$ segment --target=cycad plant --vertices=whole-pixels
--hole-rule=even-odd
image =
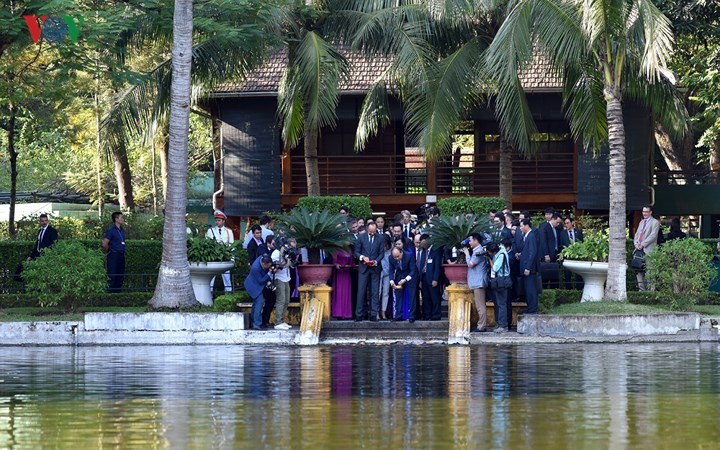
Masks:
[[[489,219],[485,216],[476,217],[460,215],[456,217],[452,216],[440,216],[432,219],[432,226],[428,230],[429,238],[426,244],[428,246],[433,245],[435,248],[444,247],[448,249],[455,247],[458,251],[458,255],[457,264],[465,264],[465,255],[461,251],[461,242],[474,233],[482,233],[489,227]]]
[[[328,210],[320,211],[311,211],[304,208],[294,208],[290,213],[279,218],[277,228],[281,234],[295,239],[299,248],[307,248],[309,263],[320,264],[320,250],[333,254],[340,250],[349,248],[354,241],[354,237],[348,230],[344,223],[345,217]]]
[[[685,131],[687,114],[674,86],[674,78],[666,66],[672,52],[673,37],[669,20],[655,7],[651,0],[516,0],[488,50],[487,66],[497,86],[497,113],[500,118],[501,129],[516,146],[522,149],[530,146],[530,137],[535,130],[531,114],[517,75],[531,63],[534,54],[539,53],[549,60],[564,84],[564,105],[573,136],[587,148],[597,150],[608,146],[610,171],[609,190],[610,219],[609,268],[605,299],[626,300],[626,177],[625,132],[623,120],[623,102],[628,101],[650,109],[656,119],[679,135]]]

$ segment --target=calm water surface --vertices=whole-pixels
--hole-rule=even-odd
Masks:
[[[341,346],[308,348],[235,346],[208,347],[0,348],[0,448],[263,448],[282,447],[305,448],[521,448],[525,449],[688,448],[720,449],[720,350],[717,345],[566,345],[450,347],[444,346]]]

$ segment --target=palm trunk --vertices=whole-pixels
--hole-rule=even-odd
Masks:
[[[158,140],[156,143],[156,147],[159,151],[161,175],[161,179],[163,196],[163,205],[166,205],[168,190],[168,149],[169,141],[167,133],[163,129]]]
[[[191,77],[192,38],[193,28],[192,0],[176,0],[174,8],[173,33],[173,59],[171,93],[170,134],[168,156],[168,188],[165,209],[165,222],[163,232],[163,253],[154,295],[149,304],[151,309],[164,308],[185,308],[198,306],[191,284],[187,254],[185,215],[187,203],[188,144]]]
[[[17,192],[17,175],[18,177],[17,161],[18,155],[15,148],[15,130],[17,111],[17,107],[13,105],[10,108],[10,117],[7,130],[8,136],[8,150],[10,158],[10,169],[11,175],[9,218],[8,230],[10,238],[14,239],[16,234],[15,221],[15,212]]]
[[[512,148],[501,134],[500,141],[499,170],[500,178],[499,193],[500,197],[504,199],[506,208],[512,210]]]
[[[102,161],[101,124],[100,97],[99,63],[99,55],[95,61],[95,91],[94,100],[96,129],[95,152],[96,185],[97,189],[98,216],[102,218],[104,207],[104,197],[102,181]]]
[[[307,183],[308,196],[320,196],[319,173],[317,152],[318,130],[312,127],[306,125],[306,129],[304,139],[304,153]]]
[[[132,177],[126,148],[124,143],[120,146],[112,148],[112,156],[115,167],[115,175],[118,187],[118,196],[120,204],[120,208],[123,210],[130,210],[135,208],[132,184]]]
[[[609,225],[610,229],[609,244],[609,265],[605,296],[607,300],[623,301],[627,300],[626,283],[626,273],[627,269],[626,256],[626,169],[625,146],[625,134],[621,99],[611,88],[605,87],[605,93],[607,104],[607,112],[609,147],[610,154],[609,161]]]

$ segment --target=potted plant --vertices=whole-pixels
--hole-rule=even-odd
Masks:
[[[280,233],[295,239],[299,248],[307,249],[308,260],[298,267],[299,276],[303,284],[324,284],[331,277],[333,264],[322,264],[321,257],[321,250],[334,255],[339,250],[349,248],[354,241],[354,237],[348,230],[344,223],[344,217],[328,210],[320,211],[311,211],[305,208],[294,208],[290,213],[279,218],[278,229]]]
[[[465,259],[465,255],[462,251],[462,243],[470,234],[483,232],[489,228],[489,220],[486,216],[478,217],[470,217],[462,216],[440,216],[432,219],[432,226],[428,230],[429,238],[426,245],[428,246],[432,245],[436,248],[443,247],[447,249],[456,249],[457,257],[452,264],[443,264],[445,276],[447,277],[451,284],[459,283],[466,284],[468,268]]]
[[[575,242],[561,251],[561,256],[563,263],[563,269],[571,271],[582,277],[584,282],[584,287],[581,302],[596,301],[602,300],[604,296],[604,290],[608,269],[609,242],[606,231],[591,231],[586,233],[584,240]]]
[[[233,260],[235,255],[237,245],[239,241],[231,245],[219,243],[214,240],[203,237],[189,238],[187,244],[187,249],[191,280],[194,292],[197,300],[204,305],[213,306],[213,301],[210,282],[213,277],[223,273],[233,268],[235,264]]]

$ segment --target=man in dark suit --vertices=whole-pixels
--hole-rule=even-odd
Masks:
[[[512,251],[515,257],[514,262],[515,266],[513,271],[516,275],[514,286],[515,291],[518,300],[524,297],[523,281],[524,277],[519,269],[519,262],[524,242],[523,237],[524,236],[521,230],[521,224],[524,219],[530,219],[530,213],[527,211],[521,211],[519,215],[519,222],[513,240]],[[534,229],[531,222],[530,227],[533,231]],[[538,233],[534,233],[536,239]],[[510,270],[513,270],[512,266]]]
[[[271,279],[269,272],[272,271],[272,260],[270,255],[265,255],[256,259],[252,264],[247,277],[244,282],[245,289],[253,300],[253,305],[251,311],[252,329],[257,330],[262,329],[262,310],[265,300],[263,295],[263,291],[267,282]]]
[[[522,219],[520,228],[523,238],[523,247],[520,256],[520,276],[523,281],[523,285],[525,292],[526,301],[528,306],[527,314],[538,314],[538,295],[536,283],[538,268],[538,242],[533,235],[536,232],[531,228],[529,219]]]
[[[415,293],[417,292],[417,284],[418,276],[415,256],[410,252],[401,250],[400,248],[394,247],[391,252],[394,266],[390,283],[393,294],[393,301],[394,321],[400,321],[404,320],[402,315],[403,311],[403,304],[405,291],[407,290],[409,302],[409,322],[414,322],[416,311]]]
[[[57,231],[49,224],[49,217],[45,214],[41,214],[39,217],[39,223],[41,228],[38,233],[32,252],[27,258],[28,261],[36,258],[41,255],[41,250],[51,247],[58,239]]]
[[[263,292],[263,296],[265,300],[262,312],[262,328],[270,328],[270,317],[275,306],[276,300],[276,294],[274,290],[265,288]],[[275,235],[267,235],[264,243],[258,246],[256,259],[265,255],[269,255],[272,256],[272,252],[275,250],[274,243]]]
[[[545,213],[546,222],[541,223],[538,229],[541,246],[540,251],[541,260],[546,263],[555,262],[557,259],[559,244],[557,224],[555,222],[559,220],[559,216],[555,212],[554,208],[546,208]]]
[[[262,228],[256,224],[251,227],[250,233],[251,232],[252,237],[247,247],[247,250],[250,263],[251,264],[256,260],[259,255],[258,252],[260,246],[264,245],[262,238]]]
[[[428,233],[421,235],[421,250],[417,262],[422,293],[422,320],[441,320],[441,314],[442,288],[441,284],[443,256],[443,248],[425,247],[424,243],[429,237]]]
[[[584,238],[582,230],[575,228],[572,218],[568,216],[564,220],[564,229],[560,234],[560,251],[561,251],[575,242],[582,242]],[[582,278],[578,275],[576,275],[576,283],[571,283],[571,272],[568,270],[564,270],[564,278],[563,289],[578,289],[582,288],[583,284]]]
[[[416,226],[411,222],[412,216],[408,210],[404,210],[401,212],[402,216],[402,223],[401,221],[402,229],[402,233],[404,237],[408,240],[412,242],[414,231]]]
[[[379,289],[381,273],[381,266],[384,255],[384,241],[383,237],[377,234],[377,228],[375,223],[372,223],[367,226],[367,233],[360,234],[356,241],[354,249],[354,256],[358,261],[358,283],[355,321],[361,321],[365,317],[366,311],[366,294],[368,283],[370,286],[370,311],[369,320],[376,321],[379,309]]]
[[[413,241],[405,236],[404,232],[403,223],[394,223],[391,228],[391,236],[393,239],[393,243],[397,240],[402,240],[404,249],[409,250],[413,245],[412,243]]]

